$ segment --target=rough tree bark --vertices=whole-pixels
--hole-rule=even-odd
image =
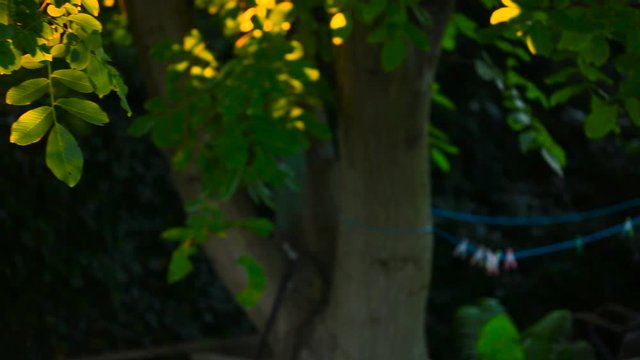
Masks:
[[[336,73],[341,105],[338,124],[340,160],[334,165],[324,143],[315,143],[307,157],[304,225],[299,233],[283,233],[296,237],[295,246],[312,255],[301,257],[270,340],[276,359],[314,359],[418,360],[428,358],[425,337],[426,303],[430,282],[432,237],[428,234],[420,234],[409,231],[379,231],[386,228],[414,229],[425,225],[430,217],[429,168],[426,135],[431,99],[431,87],[440,51],[440,40],[453,6],[453,0],[434,0],[426,2],[433,23],[429,26],[430,50],[422,51],[409,47],[405,63],[398,69],[390,73],[382,72],[379,61],[380,47],[366,43],[367,29],[356,23],[352,36],[337,50]],[[237,256],[247,254],[255,257],[263,266],[267,277],[267,289],[259,304],[247,313],[258,329],[264,329],[284,267],[284,260],[278,248],[280,240],[268,241],[235,230],[225,239],[211,239],[204,248],[222,281],[234,292],[244,287],[245,273],[236,263]],[[128,1],[133,34],[141,53],[143,67],[154,69],[146,50],[154,42],[162,38],[177,40],[190,29],[190,18],[175,19],[183,14],[184,0],[167,0],[160,6],[153,0]],[[198,173],[176,175],[176,184],[184,199],[190,199],[199,181]],[[252,204],[241,193],[224,209],[233,215],[246,216],[253,213]],[[147,71],[147,83],[162,93],[162,71]],[[333,172],[336,164],[339,193],[334,193]],[[339,213],[342,220],[338,222],[336,239],[335,222]],[[321,287],[323,275],[331,282]]]
[[[451,0],[429,1],[428,9],[433,21],[429,29],[430,49],[426,53],[410,47],[405,63],[397,70],[386,74],[380,67],[380,47],[366,44],[367,29],[357,23],[350,38],[337,51],[336,69],[340,101],[339,134],[340,150],[338,207],[340,216],[330,301],[319,330],[324,333],[317,336],[323,344],[315,347],[305,355],[310,359],[366,359],[371,360],[400,359],[415,360],[427,358],[425,327],[426,307],[431,275],[432,236],[410,231],[427,225],[430,217],[429,161],[426,138],[431,100],[431,87],[439,58],[441,37],[454,6]]]

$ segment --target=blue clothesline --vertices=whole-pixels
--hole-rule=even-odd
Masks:
[[[575,249],[584,245],[598,241],[625,232],[627,224],[634,226],[640,223],[640,216],[628,219],[625,223],[612,226],[585,236],[576,237],[569,240],[559,242],[551,244],[522,250],[515,251],[514,256],[519,259],[536,256],[544,255],[570,249]],[[449,241],[453,245],[457,245],[462,242],[468,240],[460,238],[439,228],[435,228],[433,232],[437,236]],[[469,251],[475,251],[478,246],[469,241]]]
[[[432,208],[432,213],[434,218],[438,218],[477,224],[511,226],[534,226],[553,225],[565,223],[585,221],[617,213],[634,208],[640,207],[640,198],[635,198],[610,206],[582,212],[578,212],[555,216],[536,216],[526,217],[504,216],[493,216],[481,215],[438,208]]]
[[[640,224],[640,215],[632,218],[627,219],[624,223],[612,226],[585,236],[581,236],[555,243],[522,250],[515,251],[514,256],[518,259],[549,254],[565,250],[578,248],[584,245],[616,235],[631,230],[628,228]],[[472,242],[458,237],[448,232],[436,227],[429,225],[413,228],[404,228],[388,226],[370,226],[362,222],[351,219],[341,217],[340,222],[349,226],[376,233],[404,235],[433,233],[437,236],[442,238],[448,241],[455,246],[464,241],[468,242],[469,250],[474,252],[479,247]],[[606,210],[613,214],[612,209],[616,209],[613,206],[608,208],[598,209],[602,213]],[[631,200],[617,205],[618,210],[624,208],[620,205],[627,204],[631,204]],[[575,216],[578,214],[595,214],[596,210],[593,211],[573,214]],[[569,214],[563,217],[568,218]]]

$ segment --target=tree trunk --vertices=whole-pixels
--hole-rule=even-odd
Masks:
[[[440,50],[440,40],[453,6],[451,0],[432,1],[429,10],[434,24],[429,28],[430,50],[426,52],[409,47],[405,63],[397,70],[386,74],[380,67],[380,47],[366,44],[367,30],[356,23],[351,36],[337,52],[336,70],[340,93],[339,139],[340,149],[338,206],[340,213],[334,273],[330,302],[322,328],[329,333],[322,336],[334,352],[329,356],[309,356],[313,358],[385,360],[392,359],[415,360],[428,358],[425,344],[426,304],[430,283],[431,267],[432,235],[417,230],[430,225],[429,159],[426,138],[431,99],[431,88]]]
[[[325,193],[333,188],[332,164],[320,147],[313,149],[307,160],[307,187],[302,248],[315,253],[315,260],[305,256],[299,260],[271,338],[274,359],[353,360],[415,360],[428,358],[425,337],[426,305],[430,281],[432,236],[415,230],[430,223],[429,159],[426,138],[427,125],[430,112],[431,88],[440,50],[440,40],[453,6],[453,0],[432,0],[427,3],[433,23],[428,30],[431,48],[422,52],[409,45],[405,64],[391,73],[382,72],[380,64],[380,47],[366,43],[367,29],[356,23],[352,36],[337,51],[336,73],[340,92],[338,188],[336,211],[330,209],[333,203]],[[259,304],[247,313],[259,330],[264,329],[284,267],[278,240],[269,241],[238,231],[231,231],[226,239],[213,239],[205,245],[205,250],[224,283],[235,292],[244,286],[245,274],[235,261],[237,256],[245,254],[255,257],[263,266],[267,277],[267,289]],[[185,2],[181,0],[165,1],[159,8],[153,0],[129,1],[132,29],[140,50],[152,94],[162,94],[163,72],[156,68],[145,49],[158,38],[159,28],[177,20],[178,27],[167,29],[172,39],[188,30],[191,22],[177,19]],[[198,187],[199,177],[197,173],[177,175],[176,184],[184,198],[188,199]],[[252,205],[241,195],[228,205],[227,212],[241,216],[252,216]],[[333,278],[329,289],[316,285],[320,282],[317,267]],[[334,248],[333,214],[341,214]],[[330,293],[328,303],[318,317],[318,303]],[[153,11],[163,8],[164,16],[155,16]]]

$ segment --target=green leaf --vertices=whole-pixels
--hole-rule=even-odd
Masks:
[[[529,29],[529,33],[528,33],[531,38],[533,43],[535,44],[535,48],[538,54],[542,55],[546,55],[550,53],[552,49],[552,43],[551,36],[549,32],[549,27],[538,21],[535,21]]]
[[[69,47],[66,59],[69,64],[71,68],[79,70],[85,69],[88,65],[91,57],[90,51],[82,44],[78,44],[77,46],[73,46]]]
[[[575,51],[580,51],[588,46],[590,42],[591,38],[591,34],[587,33],[578,32],[570,31],[564,31],[561,36],[558,46],[559,49],[565,49]]]
[[[6,99],[6,103],[10,105],[27,105],[38,99],[48,91],[49,81],[44,78],[38,78],[25,81],[19,85],[13,87],[7,92]]]
[[[476,72],[483,80],[488,81],[502,82],[503,78],[503,74],[496,67],[489,63],[479,58],[474,60],[474,68]]]
[[[141,115],[143,116],[136,117],[133,121],[131,125],[129,126],[128,131],[129,135],[136,137],[140,137],[148,133],[153,127],[158,119],[158,118],[152,115]]]
[[[582,93],[585,89],[585,85],[580,84],[578,85],[570,85],[559,90],[558,90],[551,94],[549,102],[551,106],[555,106],[566,102],[573,97],[578,95]]]
[[[92,31],[84,40],[85,45],[88,49],[93,51],[97,51],[101,50],[103,45],[102,41],[102,37],[100,33],[96,31]]]
[[[563,166],[561,163],[561,159],[560,159],[555,156],[549,151],[547,149],[543,148],[542,150],[541,148],[541,154],[546,163],[550,166],[553,171],[557,173],[560,177],[564,176],[563,170]]]
[[[109,122],[109,119],[106,113],[95,103],[91,101],[73,98],[63,98],[57,100],[55,104],[72,114],[90,123],[97,125],[103,125]]]
[[[570,333],[572,322],[572,317],[570,312],[566,310],[558,310],[550,313],[537,322],[523,333],[523,341],[527,356],[527,360],[542,360],[553,359],[556,345],[562,343]]]
[[[273,230],[273,224],[270,220],[263,218],[254,218],[251,217],[238,220],[236,223],[237,226],[245,229],[255,233],[261,236],[267,236],[271,234]]]
[[[9,0],[0,0],[0,24],[4,24],[5,25],[9,24]]]
[[[410,22],[405,22],[403,27],[404,31],[412,42],[418,49],[425,50],[429,47],[428,37],[425,31]]]
[[[387,4],[387,0],[371,0],[361,5],[360,13],[362,17],[365,24],[370,24],[381,14],[382,14]]]
[[[191,230],[187,227],[175,227],[166,230],[162,232],[161,237],[168,241],[176,241],[183,242],[191,239],[192,235]]]
[[[399,67],[402,63],[406,55],[406,49],[405,44],[402,38],[398,36],[396,36],[383,43],[382,54],[381,53],[382,61],[382,66],[385,71],[391,71]]]
[[[462,14],[454,14],[451,21],[455,22],[457,29],[463,34],[468,37],[472,39],[477,39],[477,25],[474,21]]]
[[[595,96],[591,96],[591,114],[585,119],[585,130],[586,136],[592,139],[597,139],[606,136],[608,133],[617,128],[618,112],[617,106],[613,105],[609,105]]]
[[[49,106],[43,106],[29,111],[20,116],[13,124],[11,128],[10,142],[19,145],[28,145],[37,142],[44,136],[51,126],[53,119],[53,109]]]
[[[528,99],[533,100],[537,100],[546,108],[549,106],[548,101],[545,94],[531,81],[523,77],[523,76],[512,70],[507,71],[507,81],[511,86],[518,85],[524,86],[526,90],[525,94]]]
[[[58,80],[66,86],[76,91],[83,93],[89,93],[93,92],[93,87],[88,76],[84,73],[78,70],[70,69],[64,69],[55,71],[51,75],[51,77]]]
[[[556,355],[555,359],[560,360],[595,360],[596,358],[594,351],[591,345],[585,341],[576,341],[576,342],[564,344],[557,345]],[[628,360],[638,360],[638,358],[636,357]]]
[[[581,56],[588,61],[592,63],[596,66],[599,66],[605,63],[609,57],[610,51],[608,43],[603,35],[598,35],[592,37],[587,47],[581,52]]]
[[[18,29],[15,33],[13,40],[14,46],[19,49],[24,53],[33,56],[37,55],[37,48],[38,46],[36,34],[31,31],[25,31]]]
[[[103,62],[96,57],[92,57],[89,61],[87,69],[87,73],[95,87],[95,91],[98,96],[101,97],[107,94],[111,91],[112,87],[108,69]]]
[[[82,4],[89,13],[94,16],[97,17],[99,14],[100,9],[98,0],[82,0]]]
[[[132,116],[132,111],[129,105],[127,100],[128,88],[124,82],[118,71],[112,65],[107,65],[111,82],[112,87],[116,92],[120,100],[120,104],[122,109],[124,109],[129,117]]]
[[[588,79],[594,82],[599,81],[603,81],[608,84],[612,84],[613,80],[606,75],[597,68],[591,65],[582,57],[578,57],[578,67],[584,76]]]
[[[189,273],[193,271],[193,265],[189,257],[195,253],[195,249],[190,241],[186,241],[173,251],[167,275],[167,281],[170,283],[174,283],[186,277]]]
[[[548,84],[557,84],[566,82],[570,77],[576,74],[578,74],[578,72],[577,68],[573,67],[567,67],[551,75],[545,79],[545,83]]]
[[[65,183],[70,187],[74,187],[81,178],[83,165],[83,155],[74,137],[68,130],[56,122],[49,133],[46,149],[46,163],[49,168],[57,178]]]
[[[483,327],[489,320],[499,314],[504,313],[504,309],[497,300],[489,298],[483,299],[475,306],[463,306],[456,312],[454,323],[455,327],[457,344],[461,357],[467,359],[475,359],[476,357],[478,338]]]
[[[477,345],[477,350],[478,360],[525,360],[525,355],[524,350],[520,341],[520,337],[518,331],[508,315],[503,313],[496,316],[490,320],[481,330]]]
[[[629,116],[629,117],[636,126],[640,126],[640,101],[636,98],[627,98],[624,100],[625,106],[625,107]]]
[[[247,308],[252,308],[258,303],[263,293],[266,286],[266,277],[262,268],[258,262],[253,258],[248,256],[242,255],[237,260],[238,264],[244,268],[247,275],[247,285],[241,292],[236,295],[236,301]]]
[[[449,162],[446,156],[440,149],[436,148],[432,148],[431,151],[431,155],[432,159],[439,169],[446,173],[448,173],[449,172],[451,167]]]
[[[84,31],[89,35],[93,30],[100,32],[102,31],[102,25],[97,19],[92,16],[87,14],[80,13],[78,14],[68,16],[68,19],[76,23],[81,26]]]
[[[178,145],[183,139],[186,125],[184,119],[188,116],[185,109],[178,109],[174,111],[166,111],[166,114],[158,114],[155,123],[152,128],[151,136],[154,143],[160,147],[169,147]]]

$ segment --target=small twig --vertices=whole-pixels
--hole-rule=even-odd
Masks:
[[[297,252],[293,249],[289,243],[286,242],[282,244],[283,250],[286,256],[286,267],[282,275],[274,301],[264,330],[261,335],[257,350],[254,357],[254,360],[261,360],[266,349],[267,345],[268,337],[275,323],[279,311],[283,302],[285,293],[293,275],[296,261],[298,257]]]

